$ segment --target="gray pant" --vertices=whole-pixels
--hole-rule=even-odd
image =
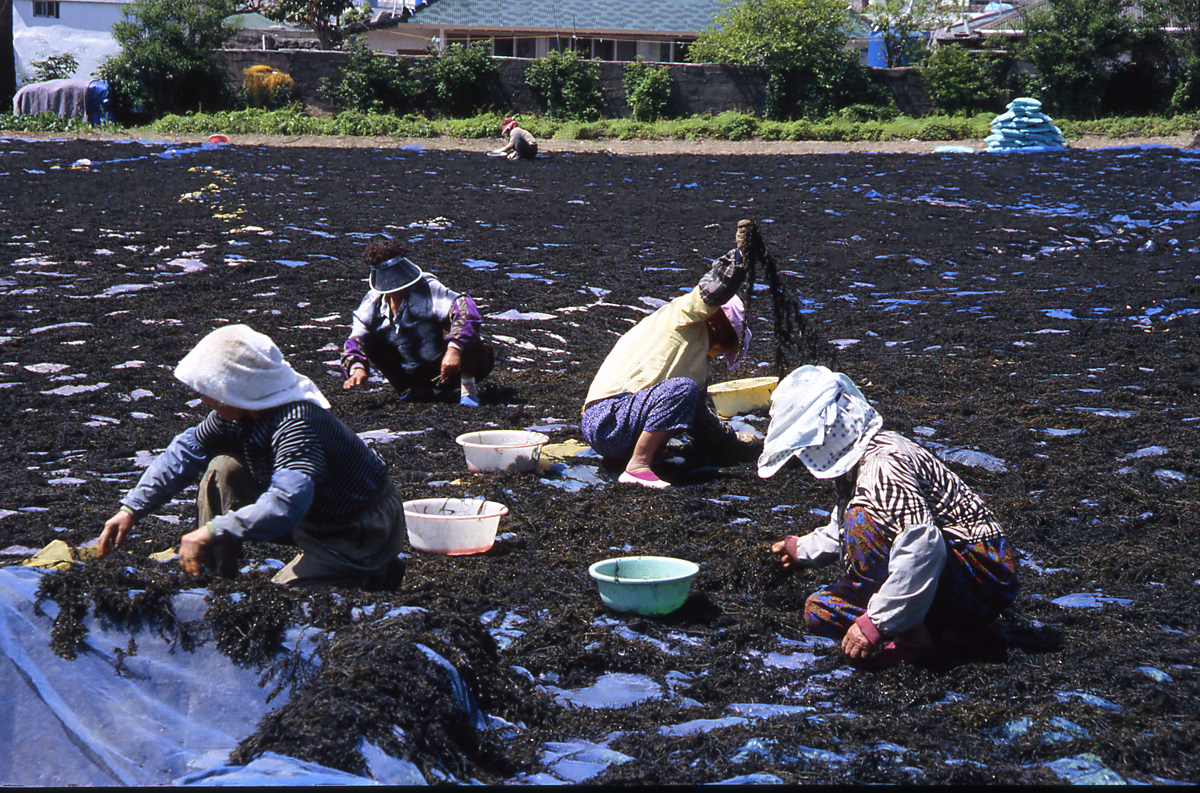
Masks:
[[[359,514],[337,521],[302,521],[291,534],[273,541],[298,547],[301,551],[272,580],[277,583],[299,587],[333,586],[374,588],[386,577],[389,565],[402,550],[406,536],[402,499],[390,480]],[[222,455],[213,459],[201,481],[197,498],[199,525],[204,525],[214,517],[254,502],[264,491],[237,458]],[[220,576],[231,577],[236,574],[241,550],[241,539],[218,539],[209,564]]]

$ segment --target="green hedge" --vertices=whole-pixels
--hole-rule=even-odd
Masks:
[[[604,119],[595,121],[557,120],[531,115],[518,117],[519,123],[539,139],[588,140],[616,139],[620,140],[837,141],[928,141],[981,140],[988,135],[994,114],[982,113],[975,116],[937,116],[858,120],[841,116],[790,121],[765,120],[751,114],[730,111],[713,116],[700,116],[651,122],[628,119]],[[430,119],[416,115],[399,115],[346,111],[330,119],[306,115],[298,106],[272,111],[257,109],[167,116],[142,129],[155,133],[207,135],[211,133],[295,136],[360,136],[410,138],[450,137],[468,139],[499,138],[503,114],[492,112],[459,119]],[[1168,117],[1117,118],[1083,122],[1063,121],[1058,123],[1068,140],[1091,134],[1119,137],[1158,137],[1196,134],[1200,129],[1200,115],[1191,114]],[[80,132],[92,129],[87,123],[48,114],[25,116],[1,115],[0,130],[32,132]],[[104,129],[123,132],[121,127],[109,124]]]

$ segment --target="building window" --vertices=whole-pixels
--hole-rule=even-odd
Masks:
[[[492,55],[499,57],[513,57],[515,49],[513,38],[495,38],[492,43]]]
[[[535,38],[519,38],[515,40],[515,57],[531,59],[537,57],[537,42]]]
[[[634,61],[637,56],[637,41],[616,41],[616,61]]]
[[[55,0],[46,1],[44,0],[34,0],[33,5],[33,17],[52,18],[56,19],[59,18],[59,3]]]

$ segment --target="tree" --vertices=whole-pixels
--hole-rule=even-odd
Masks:
[[[360,20],[363,14],[362,8],[356,8],[353,0],[248,0],[238,8],[259,13],[271,20],[291,23],[312,30],[318,38],[323,49],[331,49],[345,40],[345,28]]]
[[[491,97],[491,82],[499,75],[499,67],[491,56],[491,44],[487,40],[467,44],[451,44],[441,51],[430,45],[426,57],[418,68],[421,80],[426,90],[435,96],[438,104],[444,114],[454,116],[468,116],[487,105]]]
[[[530,61],[525,73],[527,84],[545,105],[547,116],[551,118],[591,121],[599,117],[602,98],[598,83],[599,75],[595,61],[583,58],[574,50],[557,51],[551,50],[546,56]]]
[[[412,75],[408,63],[398,57],[386,55],[372,49],[360,39],[351,39],[346,49],[350,57],[337,84],[331,87],[323,82],[324,90],[335,103],[341,107],[360,111],[381,113],[403,109],[412,102],[412,97],[419,92],[418,82]]]
[[[996,110],[1002,95],[1000,81],[1004,64],[1000,57],[991,53],[974,53],[954,44],[939,46],[927,60],[922,71],[922,76],[935,108],[947,114],[969,114]]]
[[[776,118],[790,117],[796,111],[807,114],[827,113],[845,99],[847,81],[855,82],[858,54],[846,51],[852,20],[844,0],[723,0],[723,7],[710,26],[702,30],[689,51],[690,61],[758,65],[768,67],[767,95],[767,115]]]
[[[959,9],[958,4],[944,0],[873,0],[861,14],[870,24],[873,32],[881,35],[887,68],[899,67],[917,62],[927,49],[924,34],[949,23]]]
[[[72,77],[78,68],[78,61],[72,53],[61,53],[48,56],[45,60],[31,62],[34,71],[33,82],[42,82],[59,79],[64,79]]]
[[[1118,66],[1120,57],[1131,50],[1139,38],[1139,30],[1124,13],[1130,0],[1051,0],[1049,4],[1033,9],[1024,15],[1025,36],[1017,49],[1019,54],[1034,64],[1038,72],[1036,87],[1040,88],[1045,102],[1053,111],[1072,118],[1094,118],[1099,114],[1107,75]]]
[[[670,100],[672,80],[669,70],[664,66],[655,67],[645,63],[639,55],[636,60],[627,64],[624,71],[624,85],[628,102],[634,119],[641,121],[652,121],[668,115],[670,108]]]
[[[1167,24],[1180,30],[1182,35],[1172,39],[1174,71],[1178,74],[1177,85],[1170,109],[1177,113],[1200,110],[1200,0],[1159,0],[1152,7]]]
[[[136,112],[153,116],[197,110],[214,110],[229,106],[232,94],[225,69],[209,55],[222,48],[237,29],[224,21],[233,11],[232,0],[134,0],[123,11],[123,19],[113,25],[112,34],[122,51],[103,62],[98,71],[100,79],[107,81],[114,96],[114,111],[118,117]]]

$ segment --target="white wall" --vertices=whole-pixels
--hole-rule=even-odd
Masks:
[[[80,64],[73,77],[81,79],[92,77],[105,57],[118,53],[120,49],[111,34],[112,24],[121,20],[124,3],[111,0],[65,0],[59,2],[59,19],[33,17],[33,0],[13,0],[13,41],[17,87],[33,81],[32,62],[45,60],[49,56],[66,53],[72,54]]]

